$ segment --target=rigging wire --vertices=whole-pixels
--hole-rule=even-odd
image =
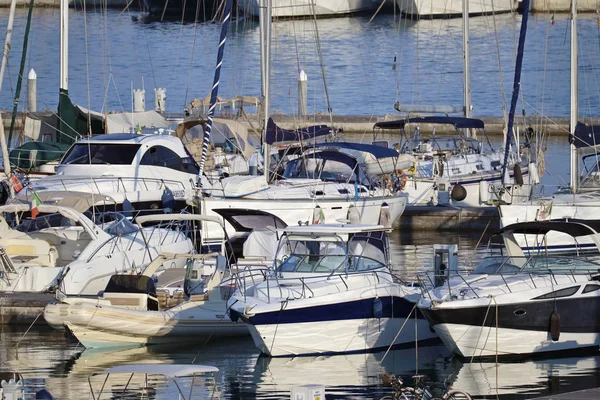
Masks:
[[[309,4],[311,5],[313,17],[317,47],[318,56],[322,75],[327,103],[328,111],[331,125],[333,125],[332,110],[329,93],[327,84],[323,58],[322,49],[320,40],[317,20],[315,8],[314,0],[309,0]]]

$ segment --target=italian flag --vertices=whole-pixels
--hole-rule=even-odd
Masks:
[[[32,197],[31,214],[31,218],[34,219],[36,218],[39,213],[38,208],[39,205],[43,203],[42,202],[38,196],[34,191]]]

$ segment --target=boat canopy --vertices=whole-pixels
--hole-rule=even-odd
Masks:
[[[500,234],[507,232],[510,232],[522,234],[537,234],[544,235],[551,231],[554,231],[564,233],[574,237],[594,235],[600,232],[600,220],[563,219],[557,220],[537,221],[517,223],[509,225],[499,231]]]
[[[278,230],[279,229],[287,227],[286,223],[278,217],[265,211],[260,210],[227,208],[228,209],[213,209],[213,211],[221,216],[232,225],[236,232],[241,232],[262,231],[267,230],[268,225]]]
[[[82,213],[88,210],[94,206],[99,206],[116,205],[117,203],[112,197],[88,192],[68,191],[62,191],[42,190],[35,193],[43,204],[56,205],[74,209],[78,212]],[[13,199],[6,204],[25,204],[30,205],[32,202],[33,191],[27,190],[23,190]]]
[[[405,125],[410,124],[446,124],[453,125],[456,129],[467,128],[484,129],[484,123],[481,119],[458,117],[430,116],[424,117],[413,117],[392,121],[379,122],[375,124],[375,127],[382,129],[404,129]]]
[[[592,147],[600,144],[600,125],[588,125],[578,122],[576,126],[574,134],[569,133],[569,139],[570,143],[574,144],[576,148]]]
[[[127,364],[113,367],[97,373],[93,374],[94,375],[114,374],[118,373],[129,374],[144,374],[161,375],[170,378],[190,377],[194,375],[202,374],[215,373],[219,372],[218,368],[213,366],[182,364]]]
[[[398,157],[399,153],[395,149],[369,144],[346,142],[332,142],[330,143],[324,143],[316,144],[315,147],[320,148],[320,147],[335,148],[345,149],[369,153],[373,155],[377,159],[393,157]]]
[[[293,130],[282,129],[276,125],[272,118],[269,118],[267,125],[265,141],[269,144],[280,142],[286,142],[291,141],[295,142],[304,141],[332,133],[332,129],[325,125],[316,125],[304,128]]]

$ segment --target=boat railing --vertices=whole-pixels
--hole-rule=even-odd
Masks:
[[[417,279],[421,288],[422,297],[433,301],[431,294],[431,290],[447,286],[448,294],[460,287],[465,293],[470,291],[477,299],[481,297],[472,286],[475,283],[488,278],[490,276],[500,277],[508,292],[512,294],[515,285],[523,283],[524,279],[514,280],[507,280],[508,277],[520,276],[524,278],[527,277],[535,289],[537,289],[536,278],[547,276],[553,285],[560,285],[557,276],[568,276],[573,283],[578,281],[577,276],[581,277],[585,276],[586,280],[600,280],[600,269],[590,269],[573,268],[556,270],[550,269],[543,269],[524,271],[520,273],[515,273],[475,274],[471,271],[464,271],[463,273],[445,274],[439,274],[423,273],[417,275]],[[448,296],[450,301],[454,300],[453,296]]]
[[[116,182],[116,193],[125,193],[129,192],[127,184],[134,187],[134,189],[137,184],[140,188],[136,191],[145,190],[143,191],[158,190],[162,190],[166,188],[172,189],[187,189],[181,181],[159,178],[151,178],[133,177],[127,178],[106,176],[104,177],[91,177],[92,183],[98,193],[103,193],[104,190],[101,190],[99,184],[106,182]],[[67,179],[61,179],[60,182],[64,190],[69,191],[68,186],[74,181]],[[196,187],[195,183],[190,178],[190,189],[195,189]],[[81,181],[77,181],[77,183],[81,183]]]
[[[347,279],[352,276],[367,275],[373,275],[378,285],[381,283],[380,274],[386,274],[393,278],[393,276],[389,271],[373,270],[364,270],[366,271],[349,272],[339,272],[335,274],[318,274],[295,277],[284,278],[275,276],[276,286],[272,287],[272,279],[269,279],[268,274],[264,277],[266,297],[267,297],[267,303],[271,303],[271,290],[276,290],[280,298],[284,297],[284,288],[296,288],[298,297],[294,297],[295,299],[302,298],[310,298],[316,296],[311,284],[321,283],[324,281],[329,281],[333,278],[339,278],[340,282],[345,286],[346,290],[350,290],[350,286]],[[244,298],[246,302],[246,291],[244,286]],[[290,294],[286,291],[285,296]]]

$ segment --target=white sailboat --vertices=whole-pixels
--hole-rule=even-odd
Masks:
[[[520,204],[500,205],[501,226],[505,226],[514,223],[541,220],[570,218],[584,220],[597,219],[600,208],[600,192],[598,184],[599,168],[597,157],[596,134],[600,131],[600,127],[588,126],[578,123],[578,56],[577,19],[576,0],[573,0],[571,14],[571,86],[570,97],[571,101],[570,124],[570,188],[565,188],[550,196],[538,198]],[[575,249],[596,251],[596,246],[586,238],[575,239],[562,233],[554,232],[543,238],[536,235],[521,235],[517,236],[520,245],[527,251],[532,251],[542,247],[548,251],[561,252],[567,252]],[[580,155],[592,163],[585,171],[585,175],[580,175]]]
[[[395,0],[400,12],[408,16],[423,17],[458,17],[462,16],[463,0]],[[467,3],[469,16],[515,12],[519,9],[520,0],[469,0]]]
[[[338,16],[371,10],[376,7],[376,3],[372,0],[273,0],[272,11],[272,17],[279,18],[311,17],[316,16],[320,17],[329,16]],[[261,0],[238,0],[238,7],[244,14],[259,17],[261,6]]]
[[[290,226],[300,223],[334,223],[340,220],[351,220],[356,223],[373,224],[383,223],[388,229],[402,213],[406,205],[406,195],[367,187],[361,183],[356,162],[352,164],[348,154],[346,161],[323,159],[309,166],[310,173],[301,178],[291,176],[275,181],[271,175],[269,165],[270,158],[265,156],[264,177],[252,176],[236,176],[225,178],[215,184],[204,187],[204,195],[199,200],[203,211],[210,215],[213,209],[231,207],[267,210],[281,219]],[[270,146],[275,140],[265,140],[269,137],[276,137],[282,130],[274,126],[269,117],[270,107],[270,60],[272,0],[266,0],[261,5],[264,12],[260,13],[261,37],[261,67],[264,119],[264,154],[270,154]],[[320,172],[325,166],[330,165],[343,171],[341,179],[325,179]],[[314,137],[320,131],[329,129],[321,126],[315,126],[296,133]],[[205,137],[205,148],[210,137],[210,131],[208,128]],[[204,166],[204,158],[200,162],[201,174]],[[312,159],[307,157],[307,164]]]

